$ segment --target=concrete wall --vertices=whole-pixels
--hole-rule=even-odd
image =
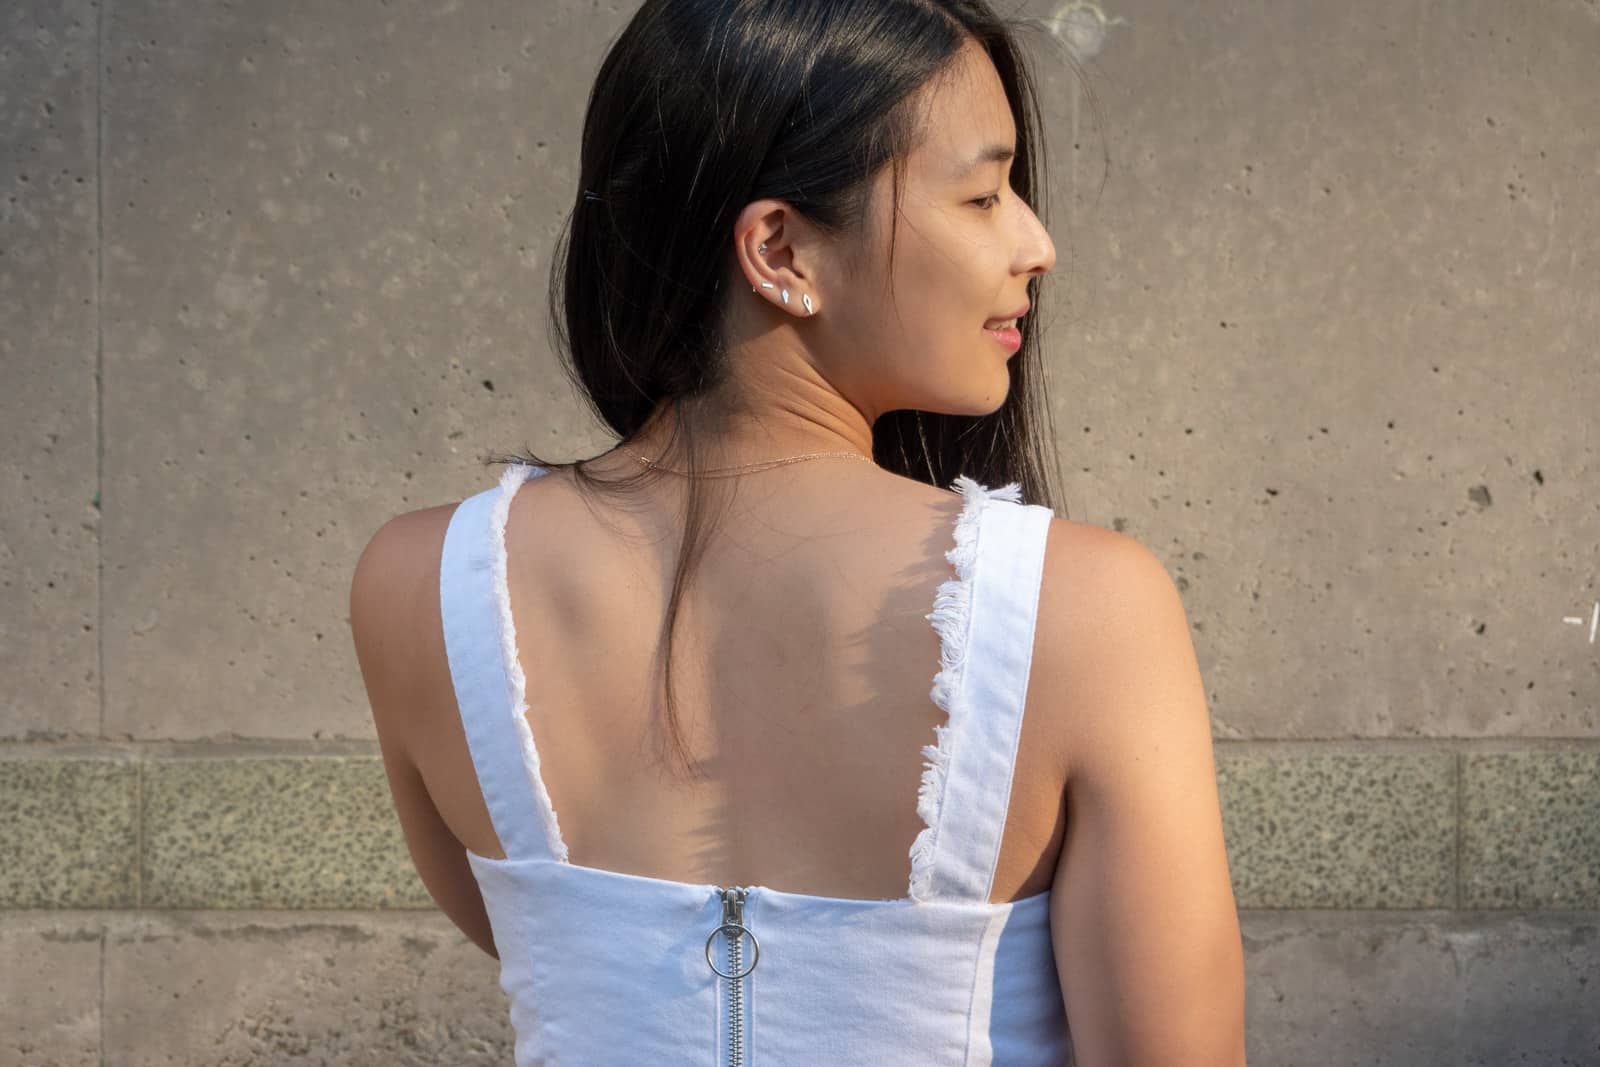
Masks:
[[[610,443],[577,412],[544,342],[543,283],[574,175],[582,103],[603,48],[634,8],[580,3],[369,4],[7,0],[0,14],[0,812],[0,1065],[511,1061],[497,967],[442,919],[415,878],[392,812],[345,619],[349,574],[364,540],[387,517],[492,486],[479,457],[526,444],[580,456]],[[1183,589],[1211,702],[1230,859],[1246,938],[1252,1065],[1600,1063],[1600,433],[1600,8],[1593,2],[1187,4],[1136,0],[1111,8],[1103,41],[1080,31],[1104,127],[1061,59],[1036,46],[1050,124],[1057,319],[1048,343],[1071,517],[1126,531],[1162,554]]]

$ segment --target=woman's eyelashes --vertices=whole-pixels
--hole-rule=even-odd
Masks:
[[[997,204],[999,198],[998,193],[994,193],[987,196],[970,201],[970,203],[982,205],[989,201],[994,201],[990,203],[983,207],[983,210],[988,210]]]

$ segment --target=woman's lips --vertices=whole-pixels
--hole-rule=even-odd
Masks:
[[[1012,352],[1019,350],[1021,345],[1020,331],[1018,327],[1013,326],[1000,329],[983,328],[985,333]]]

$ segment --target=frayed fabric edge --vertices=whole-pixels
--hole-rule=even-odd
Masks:
[[[941,814],[951,755],[950,734],[965,718],[965,691],[963,683],[971,621],[972,578],[978,551],[978,531],[982,510],[989,500],[998,499],[1021,503],[1020,482],[990,489],[962,474],[952,485],[965,499],[954,527],[954,546],[944,554],[957,573],[937,588],[933,611],[924,617],[932,623],[940,642],[940,668],[934,678],[930,698],[946,715],[946,723],[935,725],[936,742],[921,749],[925,759],[916,810],[924,825],[910,848],[911,872],[908,894],[914,901],[927,899],[932,885]]]
[[[514,621],[511,610],[508,580],[508,564],[505,534],[511,501],[518,487],[526,480],[543,474],[547,469],[529,464],[511,464],[501,475],[498,494],[491,515],[493,581],[499,613],[501,652],[510,687],[511,714],[519,737],[523,762],[536,805],[540,810],[548,847],[554,859],[560,862],[568,862],[568,850],[562,837],[553,804],[543,781],[538,754],[527,718],[526,681],[517,650]]]

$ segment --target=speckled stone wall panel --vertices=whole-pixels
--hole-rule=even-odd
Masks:
[[[1586,751],[1463,755],[1463,908],[1600,909],[1600,752]],[[1600,989],[1596,989],[1596,1012],[1600,1015]]]
[[[145,823],[144,906],[155,908],[431,908],[435,906],[415,872],[393,806],[380,758],[317,758],[151,759],[146,766],[143,814]]]
[[[101,1067],[100,1022],[100,974],[102,923],[99,916],[91,913],[0,912],[0,1067]]]
[[[0,665],[0,740],[44,741],[89,738],[100,734],[97,430],[97,224],[96,5],[90,0],[8,0],[0,6],[0,338]]]
[[[133,872],[142,871],[144,907],[429,908],[433,905],[411,863],[378,757],[319,757],[151,758],[143,763],[143,861],[135,865],[135,761],[20,759],[0,762],[0,788],[19,814],[0,834],[13,860],[0,873],[13,907],[139,906]],[[1236,899],[1245,908],[1433,908],[1454,906],[1456,819],[1455,755],[1450,752],[1285,754],[1221,742],[1217,751],[1218,790]],[[1468,790],[1464,863],[1475,907],[1587,907],[1595,894],[1593,786],[1597,753],[1527,753],[1468,757],[1476,771],[1517,772],[1502,791],[1479,773]],[[1529,810],[1549,812],[1542,823],[1523,822]]]
[[[498,962],[467,940],[442,915],[404,914],[381,915],[173,912],[114,917],[107,932],[105,972],[105,1043],[118,1067],[165,1067],[176,1064],[276,1065],[289,1063],[485,1066],[511,1064],[513,1039],[505,994],[498,989]]]
[[[1245,912],[1241,917],[1247,976],[1247,1053],[1252,1067],[1500,1067],[1516,1064],[1581,1067],[1600,1063],[1600,914],[1541,915],[1339,912]]]
[[[1227,849],[1237,905],[1246,908],[1437,908],[1454,906],[1456,758],[1451,753],[1299,755],[1227,752],[1219,745],[1217,771]]]
[[[128,908],[138,906],[138,839],[137,802],[139,769],[137,761],[126,759],[56,759],[23,757],[0,759],[0,888],[0,908]]]

